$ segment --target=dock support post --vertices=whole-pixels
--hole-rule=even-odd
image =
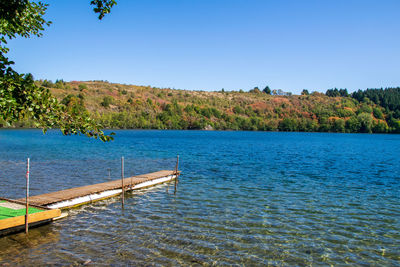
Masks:
[[[29,178],[30,172],[29,174],[30,168],[30,158],[27,158],[27,164],[26,181],[26,207],[25,224],[25,233],[28,234],[28,225],[29,207]]]
[[[121,157],[121,174],[122,190],[122,206],[124,209],[124,157]]]
[[[175,170],[175,177],[176,175],[175,180],[175,187],[174,194],[176,194],[177,189],[178,175],[178,171],[179,159],[179,155],[177,155],[177,160]]]

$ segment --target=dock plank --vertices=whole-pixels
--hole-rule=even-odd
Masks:
[[[90,185],[67,189],[63,190],[29,197],[29,202],[35,205],[46,206],[58,202],[98,193],[109,190],[120,189],[122,188],[122,184],[121,179],[111,181]],[[162,170],[156,172],[129,177],[124,179],[124,188],[127,189],[137,184],[172,175],[176,174],[175,171],[167,170]],[[18,200],[23,201],[26,199],[24,198]]]

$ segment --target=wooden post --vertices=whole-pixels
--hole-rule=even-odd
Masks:
[[[178,173],[179,157],[179,155],[177,155],[177,159],[175,171],[175,177],[176,175],[175,180],[175,187],[174,194],[176,194],[177,187],[178,177],[179,176]]]
[[[178,170],[179,160],[179,155],[177,155],[177,160],[175,170],[175,174],[178,174]]]
[[[124,207],[124,157],[121,157],[121,174],[122,190],[122,207]]]
[[[30,164],[30,160],[28,157],[27,161],[27,165],[26,180],[26,207],[25,224],[25,233],[28,234],[28,225],[29,207],[29,178]]]

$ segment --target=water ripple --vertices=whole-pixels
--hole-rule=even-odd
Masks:
[[[124,210],[118,197],[71,210],[68,218],[43,227],[31,229],[28,239],[22,234],[0,238],[0,262],[15,265],[80,265],[87,263],[101,266],[150,265],[158,266],[185,265],[196,266],[200,265],[259,266],[352,265],[399,266],[400,254],[398,247],[400,236],[400,179],[398,147],[400,136],[388,135],[230,132],[174,131],[117,131],[117,141],[106,145],[77,137],[63,137],[53,131],[43,138],[39,131],[0,131],[0,148],[0,196],[16,198],[24,195],[24,157],[32,157],[32,195],[115,179],[119,177],[120,155],[126,158],[126,176],[163,169],[173,169],[176,154],[180,154],[182,175],[177,194],[173,194],[173,184],[160,186],[127,194]]]

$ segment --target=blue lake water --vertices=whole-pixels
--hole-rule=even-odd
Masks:
[[[0,262],[21,265],[77,264],[90,263],[96,265],[244,265],[248,266],[279,265],[374,265],[399,266],[400,255],[400,135],[250,132],[176,131],[116,131],[116,141],[107,144],[81,137],[64,137],[55,130],[43,135],[39,130],[0,130],[0,196],[11,198],[24,197],[25,183],[25,159],[31,157],[31,195],[116,179],[120,177],[120,157],[125,156],[125,177],[174,167],[176,154],[180,155],[180,169],[183,173],[179,180],[177,195],[173,195],[173,186],[162,185],[127,195],[124,211],[118,197],[73,209],[69,217],[49,225],[30,230],[28,239],[23,233],[0,238]]]

